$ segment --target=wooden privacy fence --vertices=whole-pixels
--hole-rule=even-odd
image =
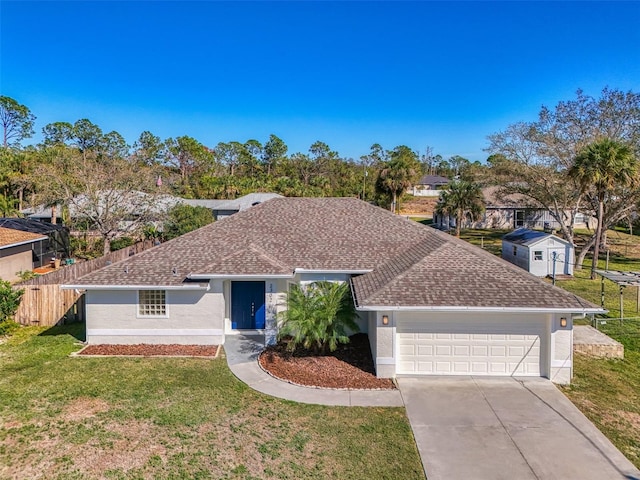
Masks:
[[[14,285],[14,289],[24,289],[24,293],[19,307],[15,316],[15,321],[24,325],[34,325],[53,326],[65,319],[84,320],[84,300],[83,293],[75,290],[61,290],[61,285],[90,273],[113,263],[120,261],[137,254],[154,246],[154,241],[143,241],[95,259],[66,266],[57,271],[28,280]]]
[[[84,295],[74,290],[65,290],[61,289],[60,284],[54,284],[48,285],[30,285],[24,286],[24,293],[19,307],[14,318],[16,322],[25,325],[35,325],[52,326],[57,324],[66,318],[80,321],[84,320],[83,307],[82,302],[78,302]]]

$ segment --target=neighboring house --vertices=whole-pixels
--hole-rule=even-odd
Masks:
[[[184,203],[193,206],[203,206],[211,209],[215,220],[219,220],[227,217],[261,203],[274,198],[284,198],[280,195],[275,193],[253,193],[231,200],[216,200],[194,199],[180,199]]]
[[[291,285],[323,280],[350,282],[361,329],[368,334],[378,377],[405,375],[458,375],[543,376],[559,383],[568,383],[572,375],[572,317],[603,311],[598,307],[547,283],[501,259],[463,241],[354,198],[275,198],[73,281],[62,288],[86,290],[86,337],[88,344],[133,344],[140,343],[223,344],[227,335],[238,333],[262,333],[270,344],[277,334],[277,313],[286,307],[286,294]]]
[[[439,196],[442,189],[448,185],[450,181],[448,178],[436,175],[425,175],[410,189],[409,193],[415,196],[427,196],[432,197]]]
[[[574,255],[574,249],[571,243],[554,235],[540,231],[536,231],[520,228],[502,237],[502,258],[539,277],[558,275],[573,275]]]
[[[49,237],[41,235],[7,228],[0,227],[0,279],[13,282],[21,279],[17,274],[23,271],[31,271],[34,267],[34,246],[38,243],[47,241]]]
[[[61,258],[70,256],[70,247],[69,232],[67,228],[61,225],[42,222],[37,220],[22,218],[0,218],[0,227],[31,233],[45,238],[37,241],[32,245],[33,259],[33,267],[29,269],[40,267],[49,264],[53,258]]]
[[[95,204],[98,208],[106,208],[99,205],[103,203],[114,208],[129,210],[131,217],[137,217],[144,214],[148,217],[150,222],[159,226],[161,217],[177,204],[181,203],[193,206],[201,206],[211,209],[215,220],[221,219],[273,198],[283,198],[277,193],[252,193],[232,200],[218,199],[186,199],[169,195],[152,196],[143,192],[130,192],[130,198],[121,198],[118,203],[106,199],[102,202],[90,202],[89,204],[92,209]],[[21,213],[28,218],[50,223],[52,218],[52,211],[56,213],[58,223],[62,223],[62,206],[58,205],[53,209],[44,205],[39,205],[22,210]],[[84,205],[89,201],[81,195],[74,198],[69,206],[69,214],[71,218],[77,219],[88,208]]]
[[[520,194],[501,195],[499,186],[490,186],[482,189],[485,200],[485,211],[481,219],[463,226],[465,228],[490,229],[513,229],[524,228],[535,229],[558,230],[560,225],[553,217],[548,209],[533,205],[533,201],[525,196]],[[437,228],[446,230],[455,227],[456,223],[452,216],[435,214],[433,226]],[[574,228],[595,228],[595,219],[582,213],[577,213],[574,219]]]
[[[30,219],[48,223],[52,223],[55,214],[55,223],[59,224],[63,224],[62,214],[63,210],[61,205],[59,204],[52,207],[42,204],[34,207],[29,207],[20,211],[21,214]]]

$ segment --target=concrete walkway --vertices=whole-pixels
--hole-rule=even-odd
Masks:
[[[394,407],[400,407],[404,406],[400,392],[396,390],[352,390],[326,389],[298,386],[274,378],[262,370],[258,364],[257,359],[264,346],[264,337],[260,336],[236,335],[226,335],[224,347],[229,367],[234,375],[253,389],[265,394],[284,399],[304,403],[337,406]]]
[[[575,479],[586,480],[640,479],[640,473],[582,413],[549,381],[540,378],[427,377],[423,378],[398,378],[410,422],[428,480],[469,479],[480,480],[517,479],[527,480]]]

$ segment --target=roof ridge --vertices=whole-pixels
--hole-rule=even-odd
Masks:
[[[440,249],[443,245],[439,245],[431,252],[427,252],[423,255],[419,255],[417,261],[409,263],[401,269],[399,273],[390,276],[389,280],[381,285],[374,291],[369,294],[363,301],[373,297],[381,291],[387,288],[391,285],[402,279],[421,262],[431,255],[434,252]],[[379,267],[369,273],[382,273],[387,269],[391,269],[392,264],[397,263],[397,259],[401,258],[415,256],[411,253],[425,246],[427,246],[430,240],[427,236],[425,238],[418,240],[400,253],[392,257],[386,261]],[[405,259],[409,262],[410,258]]]

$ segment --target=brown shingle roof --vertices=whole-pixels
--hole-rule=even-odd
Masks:
[[[432,229],[422,242],[371,272],[351,279],[357,306],[396,307],[446,307],[542,309],[549,308],[598,309],[598,307],[562,289],[552,286],[523,270],[481,249]]]
[[[357,305],[417,306],[544,307],[551,308],[593,306],[474,246],[354,198],[276,198],[251,208],[78,279],[72,284],[89,286],[112,285],[183,285],[189,275],[292,275],[296,269],[321,270],[372,271],[352,279]]]
[[[47,239],[47,237],[42,235],[1,227],[0,228],[0,248],[4,248],[13,245],[37,241],[38,240]]]

